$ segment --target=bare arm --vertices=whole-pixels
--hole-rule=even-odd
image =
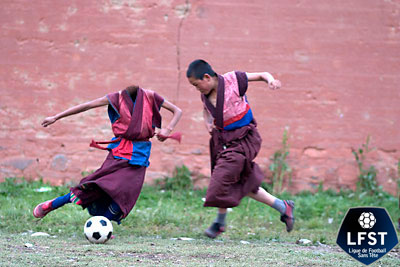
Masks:
[[[52,116],[45,118],[43,122],[42,121],[42,126],[46,127],[52,124],[56,121],[62,118],[69,116],[86,111],[90,109],[106,105],[108,105],[108,100],[106,96],[100,98],[81,104],[77,105],[66,110],[53,116]]]
[[[249,82],[250,81],[262,81],[266,82],[269,86],[269,88],[275,90],[275,89],[279,89],[281,86],[281,82],[278,80],[274,79],[274,78],[269,72],[265,72],[249,73],[246,72],[246,74]]]
[[[181,109],[177,107],[177,106],[166,100],[165,99],[161,107],[166,109],[173,113],[173,117],[167,127],[161,129],[161,130],[157,136],[157,138],[161,141],[163,141],[167,139],[165,137],[169,136],[176,125],[180,119],[182,115],[182,113]]]

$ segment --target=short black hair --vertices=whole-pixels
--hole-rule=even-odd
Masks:
[[[201,79],[202,80],[204,76],[204,74],[208,74],[211,76],[217,76],[216,72],[212,69],[212,68],[206,61],[201,59],[196,59],[198,60],[194,60],[188,67],[186,74],[187,78],[193,77],[197,79]]]

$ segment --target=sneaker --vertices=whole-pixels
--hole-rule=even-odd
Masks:
[[[280,220],[286,224],[286,228],[287,232],[293,231],[292,230],[294,225],[295,219],[293,214],[294,208],[294,202],[290,200],[284,200],[285,206],[286,206],[286,210],[284,214],[281,216]]]
[[[204,231],[205,235],[210,238],[215,238],[223,232],[225,231],[225,227],[219,223],[214,222],[209,228]]]
[[[46,216],[47,214],[53,210],[52,205],[53,200],[50,200],[46,201],[37,205],[33,211],[33,216],[37,218],[42,218]]]

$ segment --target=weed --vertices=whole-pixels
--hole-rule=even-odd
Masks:
[[[397,166],[397,192],[399,196],[399,201],[400,199],[400,161],[399,159]],[[400,201],[399,204],[400,205]],[[400,206],[398,207],[400,208]]]
[[[368,169],[365,166],[365,159],[367,154],[373,150],[369,146],[370,142],[370,138],[369,134],[365,142],[358,150],[352,149],[352,152],[355,157],[358,166],[359,172],[358,180],[357,185],[357,191],[361,191],[365,194],[369,194],[372,195],[380,191],[380,187],[378,186],[376,181],[377,171],[375,167],[371,164]]]
[[[400,208],[400,160],[398,161],[397,170],[397,175],[398,173],[397,182],[397,186],[398,202],[399,210]],[[400,231],[400,218],[399,216],[398,221],[397,229]]]
[[[282,148],[281,148],[275,152],[272,158],[272,162],[269,167],[272,173],[272,193],[281,193],[283,190],[283,182],[285,178],[289,178],[289,186],[291,183],[291,179],[292,171],[287,161],[287,158],[289,154],[288,135],[286,128],[283,134],[282,144]]]
[[[160,179],[156,180],[156,184],[165,190],[171,190],[175,191],[186,190],[190,190],[194,187],[193,186],[190,169],[184,165],[180,166],[182,167],[175,167],[172,178],[167,176],[160,180]]]

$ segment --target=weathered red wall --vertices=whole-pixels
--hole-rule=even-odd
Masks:
[[[269,71],[283,82],[281,91],[269,91],[263,83],[252,83],[247,95],[255,113],[264,142],[257,160],[269,176],[270,156],[280,148],[284,129],[288,128],[290,149],[289,163],[293,169],[292,191],[315,188],[321,180],[325,187],[338,189],[344,187],[355,188],[358,172],[351,148],[357,148],[371,135],[371,147],[377,148],[368,155],[368,161],[379,169],[378,180],[390,193],[396,193],[396,167],[400,154],[400,1],[352,0],[322,1],[318,0],[188,1],[179,0],[149,1],[120,0],[100,1],[3,1],[0,13],[0,123],[0,178],[22,176],[34,179],[41,177],[56,184],[80,181],[82,171],[90,171],[99,167],[105,157],[105,152],[89,149],[88,144],[92,138],[107,139],[112,135],[105,108],[94,110],[59,121],[47,128],[39,126],[42,120],[71,106],[135,84],[158,92],[182,108],[184,115],[177,129],[184,133],[183,144],[153,142],[152,162],[147,174],[147,181],[170,174],[175,165],[186,164],[196,176],[209,175],[208,138],[202,119],[199,93],[186,81],[185,72],[187,66],[193,59],[204,58],[220,73],[235,70],[252,72]],[[164,111],[164,119],[169,120],[172,116]]]

